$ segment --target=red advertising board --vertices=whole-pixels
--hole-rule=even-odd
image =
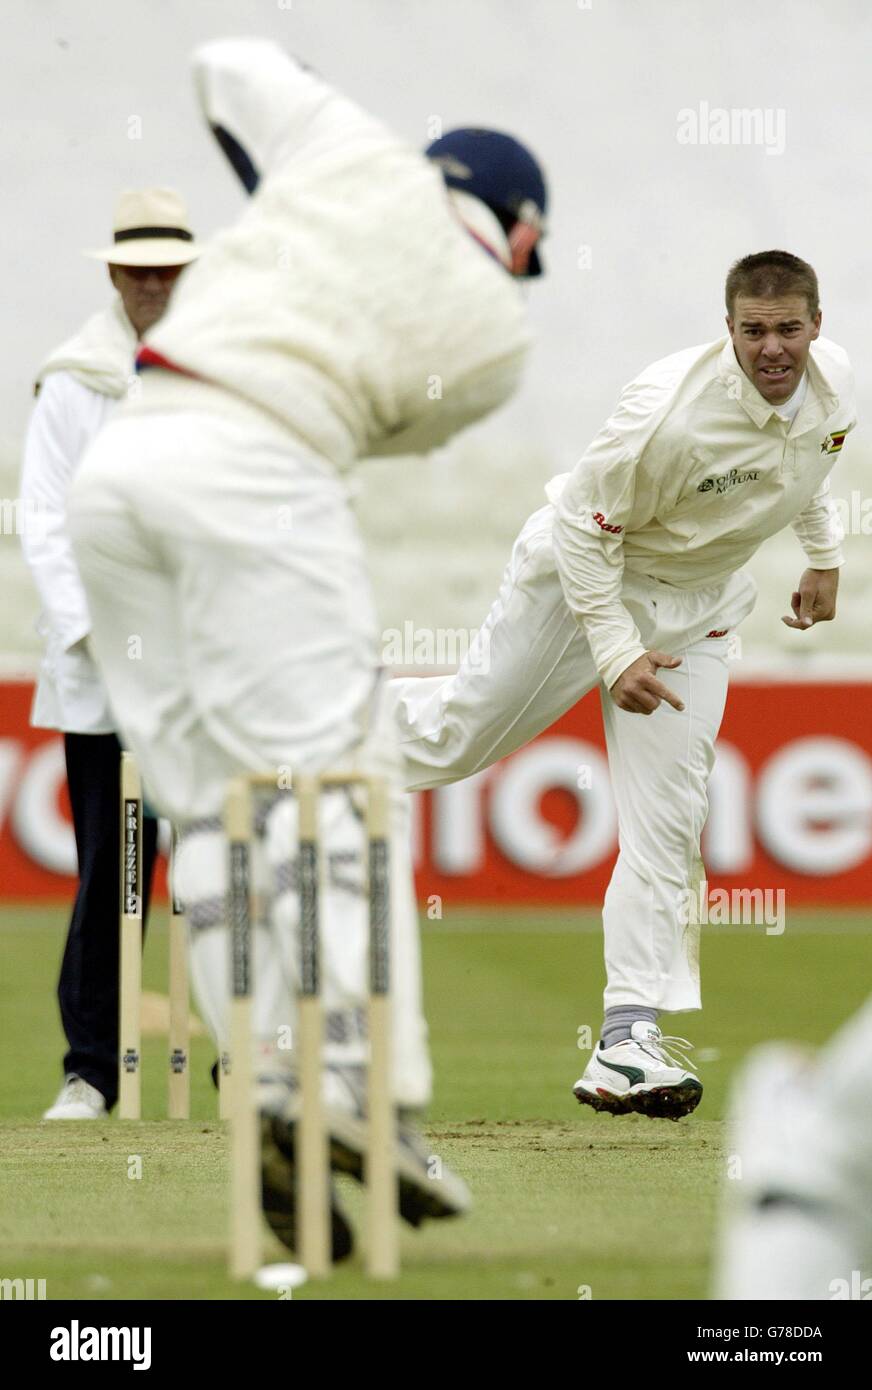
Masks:
[[[864,904],[872,899],[872,682],[735,682],[731,688],[710,789],[710,813],[702,846],[711,886],[782,888],[793,905]],[[549,731],[510,758],[474,778],[417,798],[414,834],[419,893],[459,904],[559,904],[600,902],[616,856],[617,835],[598,700],[595,694],[579,704]],[[60,736],[27,726],[33,687],[26,683],[0,683],[0,899],[50,900],[70,897],[75,853],[64,782],[63,752]]]

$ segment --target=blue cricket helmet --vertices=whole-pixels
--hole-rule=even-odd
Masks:
[[[543,270],[536,244],[545,232],[545,217],[547,206],[547,189],[542,169],[537,160],[521,142],[506,133],[484,128],[459,128],[445,134],[427,147],[425,155],[440,166],[447,185],[473,194],[492,208],[506,229],[513,255],[513,273],[526,277],[539,276]]]

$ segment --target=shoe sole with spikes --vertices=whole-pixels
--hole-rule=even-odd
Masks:
[[[598,1112],[619,1115],[638,1113],[653,1119],[662,1118],[676,1121],[692,1112],[700,1102],[704,1088],[697,1079],[689,1078],[674,1086],[664,1086],[618,1094],[610,1092],[603,1088],[592,1091],[579,1085],[574,1088],[573,1093],[580,1104],[586,1105]]]

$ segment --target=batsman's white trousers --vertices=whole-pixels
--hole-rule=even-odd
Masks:
[[[211,387],[162,374],[151,399],[111,420],[89,449],[68,497],[69,523],[92,617],[91,639],[123,740],[139,761],[147,797],[182,833],[176,885],[192,927],[192,978],[199,1005],[218,1043],[227,1039],[226,845],[219,821],[229,780],[243,772],[312,771],[337,767],[388,774],[395,786],[392,842],[394,1071],[396,1100],[418,1106],[429,1097],[430,1071],[421,1001],[418,933],[406,821],[392,722],[377,710],[377,630],[362,548],[342,481],[329,464],[297,444],[278,424]],[[365,1000],[365,912],[359,870],[346,862],[363,852],[363,824],[345,798],[325,810],[323,850],[328,865],[346,864],[323,901],[323,988],[333,1060],[364,1062],[367,1047],[359,1023]],[[292,943],[297,916],[287,905],[293,827],[281,803],[263,828],[267,845],[255,861],[255,886],[273,895],[276,942],[257,932],[259,1032],[264,1050],[285,1053],[293,1034]]]
[[[714,746],[726,700],[729,633],[751,611],[757,594],[752,578],[740,570],[724,584],[692,592],[625,571],[623,598],[647,646],[681,658],[680,667],[657,674],[686,704],[683,714],[664,703],[649,717],[620,710],[600,683],[586,639],[565,602],[551,547],[554,506],[548,505],[529,518],[517,540],[497,598],[456,674],[449,677],[397,678],[388,683],[410,790],[434,787],[470,776],[526,744],[599,684],[613,789],[618,811],[619,855],[603,905],[606,975],[605,1005],[644,1004],[667,1012],[700,1008],[698,927],[683,924],[686,891],[704,876],[698,847],[707,812],[707,783],[714,761]]]

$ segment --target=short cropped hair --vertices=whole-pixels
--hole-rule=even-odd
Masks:
[[[773,297],[792,293],[801,294],[806,298],[810,315],[813,319],[819,311],[819,290],[817,276],[811,265],[792,254],[781,250],[772,250],[748,255],[736,261],[730,268],[726,281],[725,294],[727,313],[732,319],[736,296],[741,294],[758,298]]]

